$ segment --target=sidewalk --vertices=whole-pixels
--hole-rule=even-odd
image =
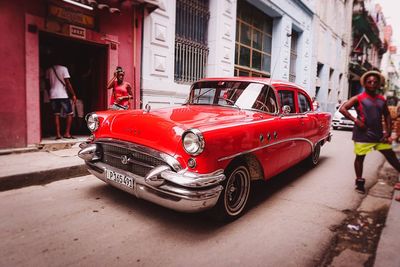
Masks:
[[[79,149],[79,144],[87,139],[83,137],[75,140],[73,142],[64,140],[55,142],[51,140],[47,140],[43,142],[38,146],[25,149],[17,149],[11,154],[12,150],[8,151],[4,150],[0,151],[0,191],[8,190],[33,185],[37,185],[49,183],[53,181],[75,177],[88,174],[84,161],[77,156]]]
[[[395,200],[396,196],[400,196],[400,191],[395,190],[393,195],[387,216],[385,224],[380,237],[379,242],[376,253],[374,267],[400,267],[400,207],[400,202]],[[395,147],[394,149],[398,156],[400,153],[398,144],[396,149]],[[389,163],[385,162],[386,168],[392,168]],[[397,182],[400,182],[400,174]]]
[[[400,267],[400,240],[399,236],[400,230],[400,202],[396,201],[395,198],[400,195],[400,191],[395,190],[392,199],[387,216],[384,228],[383,229],[380,238],[376,253],[376,259],[375,257],[374,267]],[[393,149],[397,155],[398,159],[400,156],[400,143],[393,143]],[[385,162],[386,168],[392,168],[387,161]],[[397,182],[400,182],[400,174],[397,180]]]
[[[393,198],[387,217],[386,222],[381,235],[376,254],[376,257],[374,267],[399,267],[400,265],[400,203]],[[394,197],[400,196],[400,190],[394,193]]]

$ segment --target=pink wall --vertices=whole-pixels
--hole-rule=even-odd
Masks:
[[[16,0],[18,1],[0,1],[0,29],[3,37],[0,43],[0,67],[1,71],[0,94],[1,103],[0,106],[0,148],[15,147],[21,147],[26,146],[26,102],[25,79],[25,52],[24,15],[23,11],[24,1]]]
[[[118,36],[118,43],[119,41],[118,50],[119,55],[118,58],[118,65],[124,68],[126,72],[125,76],[125,80],[132,83],[133,73],[132,69],[133,63],[133,55],[132,51],[133,45],[132,31],[133,33],[132,22],[132,8],[125,8],[121,10],[121,15],[110,14],[109,12],[101,12],[102,16],[99,16],[99,24],[101,32],[103,32],[111,35]],[[115,70],[116,66],[109,66],[112,71]]]
[[[40,116],[38,82],[37,72],[39,59],[37,54],[38,42],[37,33],[28,33],[25,25],[34,18],[44,21],[44,15],[46,11],[45,0],[28,1],[20,0],[13,1],[0,1],[0,28],[3,37],[0,43],[0,65],[2,72],[0,87],[0,98],[2,102],[0,106],[0,148],[24,147],[28,145],[40,142]],[[138,106],[140,95],[140,86],[139,82],[141,58],[141,29],[142,11],[139,7],[137,14],[138,20],[138,27],[134,27],[133,8],[129,5],[123,7],[120,15],[111,14],[105,11],[99,13],[99,25],[100,33],[89,34],[94,42],[108,43],[103,37],[108,35],[116,37],[119,43],[117,50],[109,50],[109,60],[110,64],[108,74],[112,73],[117,64],[123,67],[126,71],[126,81],[133,83],[134,73],[134,64],[136,68],[136,105]],[[37,23],[38,30],[42,30],[43,26]]]

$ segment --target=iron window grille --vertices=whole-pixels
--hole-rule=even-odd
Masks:
[[[174,78],[176,82],[183,83],[190,83],[205,77],[207,60],[209,50],[207,42],[207,33],[209,17],[209,0],[176,0],[176,25],[175,48]]]

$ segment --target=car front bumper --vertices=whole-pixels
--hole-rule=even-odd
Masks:
[[[78,155],[84,159],[90,173],[103,181],[131,194],[137,197],[174,210],[185,212],[197,212],[209,209],[215,206],[223,188],[221,182],[226,179],[222,169],[208,174],[199,174],[186,170],[175,171],[167,165],[158,166],[153,169],[144,177],[138,175],[112,166],[100,161],[96,158],[93,160],[88,160],[88,153],[94,154],[89,145],[81,150]],[[107,178],[106,170],[119,173],[133,179],[133,187],[131,188],[123,184],[121,184]]]
[[[332,126],[335,128],[340,128],[353,129],[354,125],[354,122],[349,120],[333,120],[332,122]]]

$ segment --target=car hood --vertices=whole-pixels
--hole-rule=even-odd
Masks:
[[[260,119],[269,115],[261,115],[258,112],[241,110],[234,108],[227,107],[201,106],[186,106],[158,109],[148,112],[139,110],[119,112],[110,118],[108,123],[104,123],[100,130],[96,135],[97,138],[113,138],[132,142],[153,148],[170,154],[174,154],[178,145],[180,144],[181,137],[184,131],[192,128],[196,128],[203,132],[209,131],[223,127],[232,126],[248,121]]]

